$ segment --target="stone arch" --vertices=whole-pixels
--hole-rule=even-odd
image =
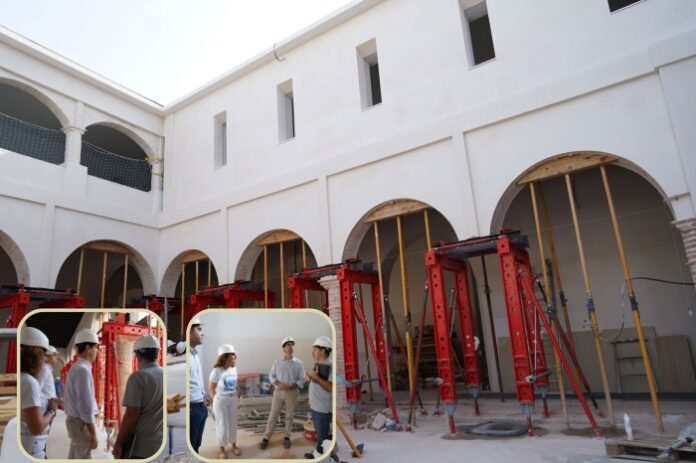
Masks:
[[[71,122],[65,113],[55,101],[37,88],[21,81],[4,77],[0,77],[0,83],[12,86],[30,95],[35,98],[49,109],[53,115],[57,118],[63,128],[70,126]]]
[[[178,297],[176,290],[181,273],[181,265],[184,263],[194,261],[200,258],[207,258],[211,261],[212,271],[215,272],[215,278],[217,281],[217,272],[215,264],[209,256],[200,250],[187,250],[178,254],[168,265],[162,277],[160,288],[160,295],[170,297]]]
[[[603,160],[609,162],[613,165],[619,166],[637,174],[649,183],[663,198],[673,217],[675,213],[664,190],[658,182],[644,169],[635,163],[625,158],[622,158],[612,154],[592,151],[584,151],[580,152],[570,152],[548,157],[530,167],[520,174],[508,187],[503,193],[496,206],[493,213],[490,226],[490,233],[497,233],[501,229],[505,215],[508,209],[517,195],[525,186],[519,184],[520,180],[531,174],[552,166],[554,162],[575,156],[584,158],[590,168]]]
[[[24,254],[17,243],[7,234],[0,229],[0,247],[8,256],[13,264],[17,279],[16,283],[20,284],[29,285],[30,283],[30,275],[29,266]]]
[[[90,123],[85,129],[87,131],[90,127],[99,126],[107,127],[121,133],[129,138],[142,149],[148,159],[157,157],[155,150],[145,139],[134,130],[122,124],[112,121],[103,120]]]
[[[307,253],[316,256],[308,242],[302,237],[293,231],[285,229],[276,229],[262,233],[257,236],[244,250],[238,262],[234,275],[236,280],[250,280],[254,267],[259,257],[263,251],[263,245],[259,244],[267,239],[271,239],[275,236],[285,235],[289,236],[293,235],[298,238],[304,240],[306,245]]]

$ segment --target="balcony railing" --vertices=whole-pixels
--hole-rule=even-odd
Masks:
[[[61,164],[64,162],[65,150],[65,135],[61,130],[49,129],[31,124],[20,120],[6,114],[0,112],[0,148],[6,149],[11,151],[54,164]]]
[[[100,178],[144,191],[150,191],[151,187],[151,171],[150,166],[147,160],[131,158],[112,153],[83,141],[81,155],[81,164],[88,168],[88,174]]]

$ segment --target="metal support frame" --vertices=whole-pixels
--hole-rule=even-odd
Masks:
[[[362,381],[360,374],[357,334],[355,299],[362,308],[362,301],[358,298],[355,288],[356,284],[366,285],[370,286],[370,291],[375,331],[374,341],[375,351],[375,366],[386,368],[387,353],[385,340],[382,329],[382,303],[380,286],[378,274],[357,260],[347,260],[340,264],[334,264],[312,269],[305,269],[301,272],[296,273],[288,278],[288,286],[291,290],[291,306],[295,308],[304,307],[305,299],[305,293],[309,291],[319,291],[327,295],[326,290],[318,283],[321,278],[327,276],[335,276],[339,282],[340,300],[343,336],[343,347],[345,378],[351,386],[346,386],[346,398],[354,418],[353,427],[357,427],[355,416],[360,399]],[[379,385],[385,393],[389,390],[386,375],[379,380]],[[369,331],[365,325],[364,330],[369,336]]]
[[[75,290],[71,289],[62,290],[54,289],[27,287],[21,284],[17,285],[8,285],[0,287],[0,308],[10,308],[10,314],[4,324],[4,328],[17,328],[21,320],[29,311],[29,305],[31,301],[40,301],[39,308],[84,308],[84,297],[77,294]],[[9,341],[8,346],[6,369],[6,373],[16,373],[16,341]]]
[[[275,306],[275,294],[260,286],[248,281],[235,281],[235,282],[215,287],[203,289],[189,297],[189,303],[185,305],[184,316],[184,327],[198,313],[203,310],[208,306],[232,308],[240,308],[244,301],[255,301],[262,302],[269,301],[271,306]]]
[[[454,357],[450,336],[451,316],[447,309],[445,275],[445,271],[454,272],[456,300],[455,308],[459,316],[459,324],[462,335],[462,350],[464,362],[464,374],[465,382],[474,399],[475,409],[475,414],[479,416],[478,397],[480,392],[481,376],[475,350],[473,317],[468,284],[468,266],[466,261],[450,258],[436,248],[426,253],[425,258],[429,281],[430,292],[432,303],[438,372],[438,376],[443,382],[439,387],[442,402],[447,410],[451,433],[455,432],[453,415],[456,407],[456,389],[455,380]]]
[[[158,359],[158,364],[163,365],[165,352],[164,345],[164,332],[161,327],[153,328],[149,326],[126,324],[124,314],[118,314],[116,321],[105,322],[100,331],[100,354],[103,354],[104,376],[104,423],[106,429],[116,428],[121,421],[121,400],[119,390],[118,366],[121,362],[117,355],[116,348],[117,338],[125,336],[135,338],[150,333],[157,337],[160,343],[160,349]],[[135,356],[133,358],[132,371],[138,370]]]

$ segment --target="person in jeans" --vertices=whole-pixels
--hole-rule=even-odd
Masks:
[[[199,354],[196,349],[197,346],[202,345],[204,336],[202,329],[203,326],[199,318],[194,318],[190,329],[189,338],[190,350],[189,348],[190,358],[189,391],[190,396],[189,409],[190,420],[189,438],[191,446],[197,454],[200,447],[208,413],[207,407],[211,402],[205,398],[205,390],[202,366]]]
[[[330,440],[332,419],[332,394],[333,390],[332,377],[332,365],[330,357],[332,346],[331,340],[326,336],[321,336],[313,342],[312,355],[315,362],[314,368],[306,374],[306,380],[310,382],[309,387],[309,404],[317,440],[317,445],[314,452],[305,453],[305,458],[310,459],[317,458],[324,454],[323,444],[325,440]]]
[[[261,450],[266,448],[275,428],[281,407],[285,406],[285,427],[284,448],[291,448],[291,436],[294,411],[300,389],[305,385],[305,373],[302,361],[294,357],[294,340],[289,336],[280,341],[284,356],[274,362],[268,378],[275,387],[273,395],[271,410],[267,423],[266,430],[260,445]]]

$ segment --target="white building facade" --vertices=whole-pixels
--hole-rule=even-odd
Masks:
[[[530,235],[532,263],[537,259],[528,195],[516,181],[529,170],[557,157],[590,153],[617,158],[610,172],[633,274],[689,283],[696,277],[696,3],[691,0],[643,0],[613,11],[608,0],[486,0],[361,0],[350,5],[164,108],[6,30],[0,36],[0,83],[22,90],[43,103],[57,118],[66,137],[64,162],[55,165],[0,147],[0,245],[8,258],[2,269],[29,286],[66,287],[60,276],[67,259],[86,243],[109,241],[127,248],[145,294],[177,295],[182,262],[188,252],[198,251],[209,257],[220,283],[251,278],[262,249],[257,240],[276,230],[290,230],[303,239],[319,266],[374,254],[366,243],[365,216],[384,203],[405,198],[428,204],[442,218],[442,239],[452,240],[492,234],[509,225]],[[618,300],[623,279],[597,172],[588,171],[574,176],[596,296],[601,326],[618,331],[623,325]],[[110,127],[128,136],[144,151],[152,170],[150,190],[144,191],[90,175],[81,163],[81,137],[94,124]],[[684,336],[696,352],[695,295],[692,285],[658,289],[637,286],[644,324],[657,336]],[[574,332],[588,331],[575,243],[560,182],[547,186],[553,225],[558,234],[567,293],[576,304],[570,315]],[[495,323],[499,337],[508,336],[498,283],[493,281],[494,319],[481,315],[489,370],[492,363],[490,324]],[[424,277],[422,234],[415,222],[407,225],[410,277]],[[473,21],[488,18],[491,44],[482,63],[476,56],[481,46]],[[394,301],[398,299],[398,271],[391,274]],[[412,289],[412,300],[420,300],[421,289]],[[395,238],[385,238],[385,247],[392,250]]]

